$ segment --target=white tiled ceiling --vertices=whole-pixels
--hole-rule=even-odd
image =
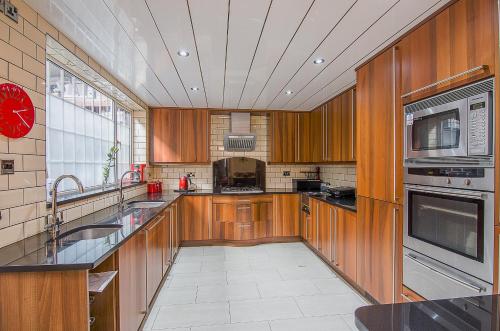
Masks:
[[[67,35],[150,106],[169,106],[173,107],[311,110],[356,82],[354,68],[451,0],[195,0],[25,0],[52,24]],[[187,50],[191,56],[179,57],[178,50]],[[313,64],[313,59],[322,58],[326,61],[320,65]],[[284,94],[288,90],[293,91],[290,95]]]

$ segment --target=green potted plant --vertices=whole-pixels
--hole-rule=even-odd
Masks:
[[[103,168],[103,187],[104,189],[108,185],[111,168],[115,167],[115,162],[117,158],[117,154],[119,150],[119,148],[117,145],[113,145],[107,154],[107,159],[105,164]]]

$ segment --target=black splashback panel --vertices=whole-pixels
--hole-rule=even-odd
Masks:
[[[235,157],[223,159],[213,162],[213,187],[215,192],[219,192],[224,187],[243,187],[254,186],[265,190],[265,162],[256,159],[244,157]]]

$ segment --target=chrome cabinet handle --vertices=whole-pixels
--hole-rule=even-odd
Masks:
[[[338,228],[337,226],[338,220],[337,213],[337,209],[334,209],[334,257],[335,265],[339,266],[337,258],[337,240],[338,236],[337,232]]]
[[[406,255],[406,256],[415,262],[419,264],[425,268],[434,272],[438,273],[452,281],[458,284],[466,287],[470,289],[479,293],[484,292],[486,292],[486,289],[482,287],[478,286],[457,278],[443,271],[437,269],[426,264],[420,260],[415,256],[411,254]]]

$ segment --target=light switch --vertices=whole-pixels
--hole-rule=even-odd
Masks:
[[[1,160],[1,171],[0,173],[1,175],[14,174],[14,160]]]

